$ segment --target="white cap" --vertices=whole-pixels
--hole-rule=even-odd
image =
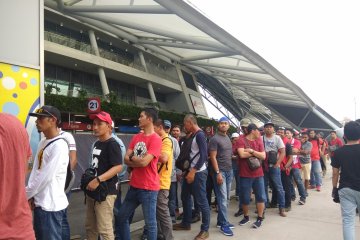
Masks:
[[[231,138],[236,138],[240,136],[239,133],[235,132],[236,133],[232,133]]]

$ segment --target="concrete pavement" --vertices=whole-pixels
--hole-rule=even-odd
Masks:
[[[278,209],[267,209],[263,225],[258,229],[251,228],[251,224],[243,226],[237,224],[243,218],[233,216],[239,206],[237,200],[231,200],[229,208],[229,221],[235,225],[234,236],[230,237],[224,236],[215,225],[217,214],[213,209],[211,213],[210,234],[210,239],[228,239],[233,238],[250,240],[254,239],[259,240],[326,240],[337,240],[342,239],[342,229],[340,205],[333,202],[331,196],[332,187],[331,180],[331,171],[327,171],[329,172],[323,179],[323,186],[321,192],[313,190],[308,190],[309,195],[305,205],[301,206],[297,204],[298,199],[292,203],[292,209],[285,218],[278,215]],[[174,236],[176,240],[191,240],[197,235],[200,229],[200,222],[193,224],[190,231],[174,231]],[[254,212],[255,208],[253,203],[251,203],[251,208],[250,221],[255,221],[257,216]],[[360,239],[360,226],[358,218],[356,220],[356,233],[357,239]],[[140,239],[141,230],[132,232],[132,239]],[[138,226],[143,224],[138,222]]]

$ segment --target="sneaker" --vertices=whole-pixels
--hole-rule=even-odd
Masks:
[[[239,223],[239,225],[243,226],[244,225],[248,223],[250,223],[249,217],[248,216],[244,216],[244,217]]]
[[[315,189],[316,187],[314,185],[310,185],[309,189]]]
[[[293,201],[297,200],[296,199],[296,196],[292,196],[291,199]]]
[[[291,205],[290,207],[286,207],[285,210],[285,212],[287,212],[291,211]]]
[[[280,208],[279,211],[279,215],[282,217],[286,217],[285,210],[284,208]]]
[[[300,199],[298,203],[300,205],[304,205],[305,204],[305,200]]]
[[[208,231],[200,231],[198,235],[193,239],[196,240],[201,240],[208,239],[209,237],[209,235]]]
[[[191,230],[191,226],[189,225],[190,226],[186,226],[181,223],[178,223],[173,225],[173,230]]]
[[[220,232],[222,233],[226,236],[233,236],[233,233],[231,229],[226,225],[222,226],[221,225]]]
[[[201,218],[199,214],[195,214],[192,218],[191,223],[195,223],[201,220]]]
[[[252,227],[256,229],[260,227],[262,223],[262,220],[259,216],[256,221],[253,223]]]
[[[319,186],[317,186],[316,189],[316,191],[320,192],[321,191],[321,187]]]
[[[243,214],[243,210],[241,209],[240,209],[233,215],[236,217],[238,217],[242,215]]]
[[[182,220],[183,216],[183,213],[182,213],[178,215],[176,219],[177,220]]]
[[[277,208],[278,207],[277,204],[271,203],[270,203],[268,208]]]
[[[234,229],[236,227],[232,224],[228,223],[227,225],[230,229]]]
[[[231,229],[234,229],[236,227],[232,224],[229,223],[225,225]],[[218,223],[216,226],[217,228],[221,228],[223,226]]]

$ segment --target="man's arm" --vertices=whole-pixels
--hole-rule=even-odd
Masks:
[[[279,150],[280,154],[279,152],[278,157],[276,164],[275,163],[274,167],[279,167],[286,154],[285,152],[285,148],[280,148]]]
[[[77,157],[76,150],[70,150],[69,156],[70,160],[70,167],[73,172],[77,164]]]
[[[338,187],[339,175],[339,168],[337,168],[333,167],[332,182],[333,188],[337,188]]]
[[[170,138],[168,137],[164,139],[163,138],[161,149],[161,153],[159,157],[159,161],[160,163],[164,163],[168,162],[168,161],[170,157],[173,153],[172,148],[172,142]]]
[[[126,154],[125,158],[125,162],[128,166],[129,167],[144,167],[148,165],[154,158],[155,157],[151,154],[146,154],[143,158],[135,156],[132,156],[130,160],[129,157],[129,155],[132,154],[133,150],[131,149],[129,149]]]
[[[219,171],[219,170],[216,158],[217,154],[217,151],[209,151],[210,161],[215,172]]]
[[[110,169],[96,178],[89,182],[87,188],[88,190],[93,191],[98,187],[101,182],[104,182],[113,177],[118,173],[121,172],[122,166],[123,165],[117,165],[110,168]]]

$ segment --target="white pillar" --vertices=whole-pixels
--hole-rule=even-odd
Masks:
[[[157,102],[156,96],[151,82],[148,81],[147,84],[148,89],[150,97],[152,102],[155,103]],[[141,63],[143,66],[145,70],[145,72],[149,73],[148,72],[147,66],[146,64],[143,53],[141,52],[143,51],[139,51],[139,56]]]
[[[101,85],[103,94],[105,96],[110,93],[108,86],[104,69],[102,67],[98,67],[98,73],[100,80]],[[96,56],[100,57],[100,55],[97,43],[95,34],[93,30],[89,30],[89,35],[91,46],[94,51]]]
[[[188,107],[188,111],[190,112],[194,112],[194,110],[192,104],[187,88],[185,81],[183,77],[183,76],[180,65],[177,62],[175,65],[176,69],[180,82],[181,87],[186,100],[187,105]]]

